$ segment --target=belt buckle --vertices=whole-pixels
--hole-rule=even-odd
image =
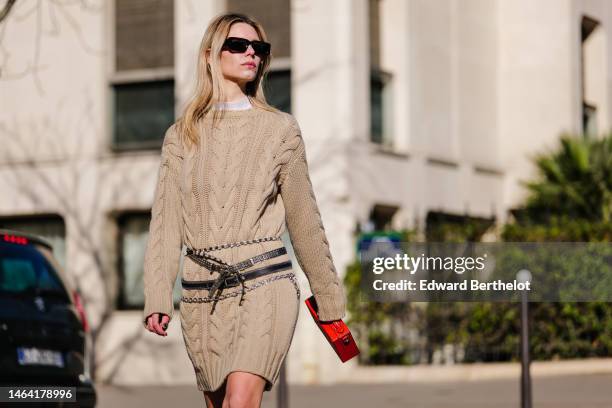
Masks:
[[[227,287],[234,287],[239,285],[240,283],[238,277],[234,275],[233,275],[224,279],[224,286]]]

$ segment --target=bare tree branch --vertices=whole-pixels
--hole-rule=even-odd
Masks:
[[[116,282],[117,278],[113,267],[106,255],[112,252],[105,247],[109,242],[99,240],[99,229],[96,225],[101,222],[100,215],[104,215],[103,206],[106,200],[95,195],[101,192],[116,202],[125,201],[125,195],[137,194],[139,184],[145,176],[142,172],[150,173],[150,169],[133,169],[133,163],[116,163],[129,169],[119,185],[114,179],[103,176],[100,172],[100,157],[95,148],[91,148],[90,140],[100,140],[99,129],[91,127],[95,113],[95,104],[91,103],[91,95],[85,95],[79,104],[81,111],[68,117],[76,120],[65,120],[61,110],[72,111],[75,106],[60,103],[54,117],[41,117],[34,122],[24,123],[16,120],[0,122],[0,138],[6,142],[0,152],[0,167],[6,170],[4,180],[17,194],[12,195],[19,198],[22,205],[45,208],[51,204],[70,223],[73,233],[71,242],[83,257],[77,265],[67,266],[85,303],[93,307],[96,323],[91,326],[91,344],[92,352],[89,357],[92,377],[96,377],[98,366],[104,364],[106,358],[96,355],[99,343],[115,310]],[[125,338],[109,352],[113,355],[127,355],[146,332],[138,320],[134,336]],[[110,381],[124,367],[125,357],[113,362]],[[85,180],[93,172],[92,180],[97,185],[90,189]],[[91,285],[99,289],[92,290]]]
[[[71,2],[56,0],[22,0],[18,5],[31,6],[22,13],[18,7],[14,7],[10,21],[20,23],[33,16],[35,22],[23,24],[32,24],[31,28],[34,33],[33,55],[31,59],[25,63],[25,67],[19,71],[9,68],[12,55],[11,50],[7,48],[4,41],[9,21],[6,17],[13,5],[17,4],[16,0],[12,0],[7,2],[2,12],[6,20],[5,24],[0,24],[0,80],[11,80],[20,79],[30,74],[32,75],[36,88],[41,96],[45,95],[43,83],[39,73],[48,67],[40,63],[40,58],[43,42],[48,36],[60,36],[62,25],[67,26],[69,31],[74,32],[82,48],[86,53],[96,56],[103,56],[105,51],[95,49],[87,41],[78,19],[74,14],[73,7],[78,7],[88,13],[100,13],[103,6],[94,6],[83,0],[76,0]],[[46,25],[50,25],[49,29],[45,29]]]
[[[8,16],[12,8],[16,1],[17,0],[7,0],[7,1],[4,7],[0,12],[0,23],[2,23],[4,19]]]

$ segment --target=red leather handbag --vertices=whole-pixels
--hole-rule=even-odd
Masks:
[[[318,310],[315,298],[312,296],[304,301],[305,302],[315,322],[343,363],[356,356],[360,353],[348,327],[342,320],[338,320],[330,322],[320,322],[318,315]]]

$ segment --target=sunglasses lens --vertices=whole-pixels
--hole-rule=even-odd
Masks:
[[[270,51],[270,44],[265,42],[259,41],[253,41],[252,44],[254,50],[257,55],[262,55],[264,56],[269,55]]]
[[[266,42],[260,41],[250,41],[244,38],[230,37],[225,40],[223,48],[228,50],[233,53],[242,53],[247,50],[249,45],[252,45],[254,51],[256,55],[265,56],[270,55],[270,44]]]
[[[249,41],[245,39],[234,38],[230,38],[225,41],[224,45],[230,52],[241,53],[246,51],[248,47],[249,43]]]

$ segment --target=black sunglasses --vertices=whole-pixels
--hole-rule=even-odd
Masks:
[[[267,56],[270,54],[271,44],[266,42],[262,41],[255,40],[251,41],[244,38],[236,37],[227,37],[224,43],[221,50],[227,50],[233,53],[243,53],[247,50],[249,45],[251,45],[256,55],[263,56]]]

